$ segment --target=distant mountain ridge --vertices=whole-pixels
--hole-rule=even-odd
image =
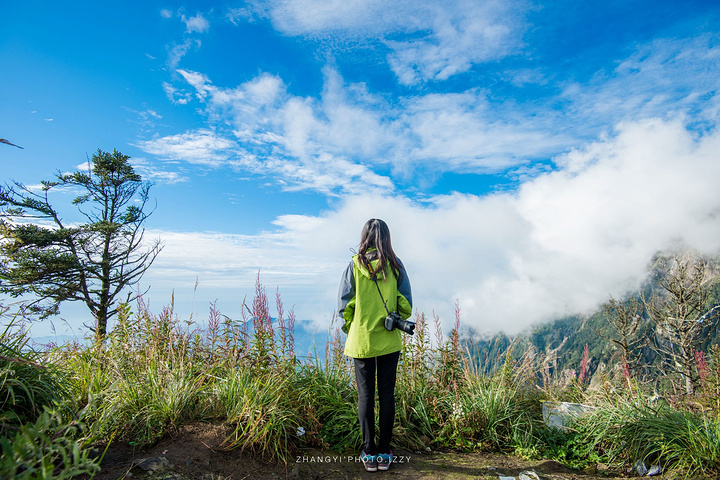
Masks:
[[[328,336],[327,329],[317,328],[311,328],[309,322],[297,322],[295,326],[294,337],[296,355],[300,358],[316,357],[324,361],[325,351],[325,346]],[[30,335],[30,340],[27,346],[36,349],[41,350],[50,347],[57,347],[76,342],[83,344],[87,344],[91,343],[91,334],[86,331],[81,334],[65,334],[36,336]]]
[[[615,345],[607,339],[613,337],[613,331],[606,318],[602,306],[594,313],[587,316],[570,316],[532,327],[529,331],[518,335],[510,336],[503,333],[483,336],[469,328],[464,330],[461,335],[462,342],[469,355],[469,360],[475,369],[488,374],[497,372],[508,356],[515,360],[523,357],[529,350],[540,356],[545,356],[545,361],[550,363],[550,373],[555,374],[571,370],[579,372],[586,344],[589,352],[588,372],[591,376],[600,365],[613,366],[619,359],[619,352]],[[713,278],[706,307],[706,312],[720,304],[720,276],[717,270],[717,265],[713,263],[712,272]],[[641,301],[641,297],[649,298],[660,290],[657,267],[650,275],[650,279],[641,291],[628,297]],[[705,352],[713,345],[720,344],[720,322],[716,321],[700,348]],[[642,356],[644,362],[651,365],[659,361],[657,353],[651,347],[643,347]],[[653,326],[645,314],[641,320],[640,329],[648,328],[652,332]]]

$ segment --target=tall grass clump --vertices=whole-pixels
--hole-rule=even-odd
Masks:
[[[204,407],[200,398],[207,375],[205,367],[197,368],[193,362],[193,355],[202,357],[201,352],[191,352],[194,332],[185,328],[174,318],[172,306],[166,308],[157,316],[151,314],[140,297],[138,301],[138,313],[134,316],[127,305],[121,308],[117,325],[104,343],[97,343],[89,347],[78,347],[64,351],[67,363],[73,371],[75,395],[79,402],[86,402],[96,433],[106,439],[116,435],[138,445],[148,445],[162,437],[166,432],[175,430],[188,420],[199,418]]]
[[[436,434],[445,414],[443,399],[448,393],[441,381],[444,376],[435,376],[438,359],[432,341],[425,315],[417,312],[414,318],[416,324],[415,333],[411,338],[403,334],[403,348],[398,369],[396,392],[396,415],[398,419],[394,433],[397,442],[407,448],[418,450],[437,447]],[[442,341],[440,334],[438,341]]]
[[[257,375],[250,369],[241,369],[228,372],[214,383],[210,397],[211,402],[214,407],[212,412],[214,416],[225,420],[232,431],[225,441],[226,449],[238,448],[242,451],[249,451],[266,458],[277,459],[284,459],[288,451],[290,451],[300,423],[298,412],[291,395],[289,378],[281,373]]]
[[[78,411],[73,403],[68,401],[69,391],[66,387],[69,381],[69,375],[50,355],[34,350],[28,346],[29,336],[23,328],[14,329],[14,316],[0,335],[0,479],[16,479],[71,478],[77,475],[94,473],[99,470],[98,461],[91,457],[88,447],[90,440],[84,419],[84,411]],[[6,314],[5,310],[0,313],[0,319]]]
[[[186,422],[200,418],[203,407],[200,401],[204,377],[196,374],[186,364],[174,365],[159,359],[154,359],[140,371],[118,371],[116,378],[98,400],[103,401],[98,407],[99,413],[98,424],[104,426],[104,433],[116,432],[131,438],[134,444],[145,445],[150,444],[161,438],[165,433],[175,431]]]
[[[277,317],[271,317],[268,296],[258,277],[252,302],[244,304],[238,322],[220,313],[213,302],[207,324],[202,328],[190,321],[181,322],[174,313],[172,303],[154,316],[140,296],[134,314],[128,304],[121,307],[117,324],[104,343],[67,346],[57,359],[71,370],[71,398],[93,424],[92,433],[105,441],[124,441],[143,449],[189,422],[202,421],[221,423],[228,433],[223,447],[251,452],[266,458],[284,460],[289,453],[308,447],[328,448],[339,452],[360,449],[361,436],[357,418],[357,396],[352,361],[343,355],[344,337],[333,317],[323,363],[319,358],[297,359],[294,344],[294,311],[285,312],[278,291],[276,296]],[[521,380],[520,369],[509,365],[500,378],[485,377],[469,369],[459,341],[460,311],[456,305],[455,326],[445,339],[438,316],[433,315],[435,330],[434,340],[424,315],[416,314],[416,335],[404,337],[396,390],[396,446],[414,450],[432,448],[490,449],[509,452],[525,445],[533,435],[539,404]]]
[[[505,367],[495,376],[491,378],[476,376],[468,376],[462,388],[452,400],[450,415],[441,432],[444,438],[460,447],[479,447],[491,450],[501,451],[526,449],[537,443],[538,431],[541,427],[540,402],[536,393],[524,380],[523,376],[525,372],[513,369],[508,361]]]
[[[717,415],[709,416],[674,408],[664,401],[637,397],[604,405],[588,416],[577,420],[573,426],[579,433],[581,439],[608,462],[620,465],[633,465],[640,460],[647,465],[656,464],[667,470],[675,469],[688,475],[716,475],[720,473],[720,420]]]
[[[405,339],[397,390],[399,425],[397,437],[404,447],[414,449],[441,448],[479,449],[501,451],[511,451],[525,448],[537,440],[537,429],[540,423],[540,401],[531,383],[532,373],[523,365],[512,364],[508,356],[505,368],[493,377],[481,376],[469,366],[459,341],[460,311],[456,304],[454,327],[445,341],[439,319],[434,315],[436,347],[432,341],[425,315],[416,314],[416,335]]]
[[[354,377],[347,366],[349,362],[328,364],[325,368],[316,361],[308,362],[299,369],[295,382],[295,387],[302,410],[303,427],[310,432],[310,444],[340,452],[357,450],[361,444],[360,428],[356,428],[358,423],[358,413],[357,392],[354,381]],[[313,434],[316,438],[312,439]]]
[[[29,336],[22,329],[15,331],[11,321],[0,335],[0,415],[3,421],[0,432],[7,433],[4,429],[23,422],[36,420],[43,411],[43,406],[48,406],[62,402],[68,393],[63,371],[54,363],[46,362],[43,354],[35,351],[28,346]]]

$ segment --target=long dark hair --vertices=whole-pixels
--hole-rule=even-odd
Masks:
[[[377,219],[369,219],[364,226],[361,235],[361,239],[359,247],[359,259],[362,265],[369,270],[371,270],[369,263],[374,260],[379,260],[376,272],[381,272],[384,281],[386,278],[385,270],[388,263],[399,282],[401,271],[400,264],[392,248],[390,233],[388,226],[383,220]],[[372,247],[377,250],[368,252]]]

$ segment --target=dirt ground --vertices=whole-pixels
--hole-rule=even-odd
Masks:
[[[221,427],[204,424],[192,424],[184,427],[173,436],[164,439],[147,451],[138,451],[126,444],[118,442],[108,448],[102,463],[102,471],[94,478],[100,480],[137,479],[190,480],[299,479],[375,479],[379,476],[397,479],[500,479],[504,477],[527,480],[585,480],[629,478],[602,469],[589,473],[569,469],[554,461],[530,461],[510,456],[482,453],[424,453],[395,450],[396,462],[387,472],[366,472],[360,461],[353,456],[315,450],[304,451],[289,460],[287,464],[264,462],[237,451],[223,451],[220,445],[225,437]]]

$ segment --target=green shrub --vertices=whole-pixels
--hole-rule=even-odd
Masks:
[[[21,331],[12,332],[12,321],[0,335],[0,415],[3,419],[0,429],[0,436],[6,436],[5,425],[17,426],[23,422],[33,422],[42,412],[44,406],[49,406],[62,401],[68,395],[67,380],[65,374],[56,364],[45,361],[44,355],[31,349],[27,345],[29,338],[25,332]]]
[[[94,474],[100,470],[99,460],[90,456],[89,450],[85,448],[86,433],[83,421],[79,418],[68,421],[64,412],[68,409],[51,409],[46,407],[34,422],[25,423],[9,438],[0,438],[0,446],[2,453],[0,460],[0,478],[8,480],[70,479],[83,474]]]

